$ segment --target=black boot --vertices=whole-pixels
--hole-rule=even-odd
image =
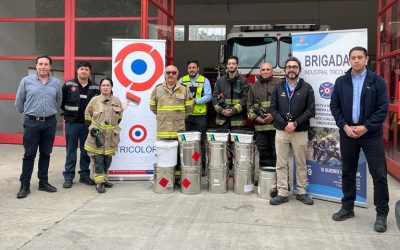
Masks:
[[[28,194],[30,194],[30,190],[29,186],[22,185],[20,188],[19,192],[17,193],[17,197],[18,199],[27,197]]]

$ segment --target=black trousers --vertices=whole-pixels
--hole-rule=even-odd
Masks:
[[[52,152],[56,131],[56,124],[57,124],[55,116],[51,116],[44,121],[39,121],[33,120],[28,117],[25,117],[24,124],[23,145],[25,150],[23,160],[22,167],[22,171],[20,178],[21,186],[30,187],[30,182],[34,167],[34,163],[38,149],[39,151],[38,172],[39,184],[43,184],[48,183],[48,172],[51,152]]]
[[[340,149],[342,156],[342,188],[344,196],[342,199],[342,208],[349,210],[353,209],[356,196],[356,176],[360,151],[361,148],[364,152],[367,160],[369,171],[373,179],[374,191],[374,204],[376,207],[376,211],[378,214],[387,215],[389,211],[389,205],[388,207],[389,197],[387,178],[387,168],[384,149],[383,141],[382,137],[363,138],[354,139],[342,136],[340,138]]]
[[[270,130],[268,131],[256,131],[255,134],[255,141],[257,148],[259,152],[259,166],[260,168],[265,167],[271,167],[275,168],[276,166],[276,162],[275,141],[275,134],[276,134],[275,130]],[[273,168],[271,171],[274,172]]]

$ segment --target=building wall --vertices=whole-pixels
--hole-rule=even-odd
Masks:
[[[194,24],[226,24],[228,34],[230,25],[241,24],[291,23],[316,23],[329,25],[332,30],[349,29],[368,28],[368,48],[373,60],[374,59],[376,43],[376,20],[377,4],[376,0],[350,0],[346,1],[306,1],[299,3],[302,1],[277,1],[261,3],[245,3],[217,4],[199,4],[183,3],[176,6],[175,25],[181,24],[185,25]],[[175,63],[183,74],[185,71],[186,66],[185,62],[190,58],[198,59],[203,67],[217,67],[218,63],[218,50],[220,42],[186,42],[175,42]]]
[[[0,23],[0,55],[32,55],[35,51],[35,25],[32,23],[26,24],[12,23]],[[0,61],[0,92],[5,93],[16,93],[21,77],[28,74],[28,67],[34,66],[33,61],[10,61]],[[22,133],[22,126],[23,116],[18,114],[15,108],[13,100],[0,100],[0,113],[3,119],[0,125],[0,129],[1,133]],[[30,17],[35,16],[35,1],[14,0],[6,3],[3,0],[0,4],[0,17]],[[24,9],[20,7],[24,5]]]

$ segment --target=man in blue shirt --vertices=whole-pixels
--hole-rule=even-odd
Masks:
[[[384,233],[387,229],[387,217],[389,210],[389,197],[387,179],[387,167],[382,136],[383,134],[382,125],[388,113],[388,96],[385,82],[383,78],[377,75],[366,67],[368,60],[367,50],[362,47],[353,47],[349,53],[349,60],[351,65],[351,69],[347,71],[346,75],[339,77],[336,81],[330,104],[331,111],[336,123],[340,130],[340,149],[342,157],[342,188],[343,192],[342,205],[341,209],[331,217],[336,221],[342,221],[354,217],[354,202],[356,198],[356,177],[360,150],[362,149],[365,154],[368,164],[369,171],[372,177],[374,185],[374,202],[377,214],[374,226],[375,231]]]
[[[60,107],[62,100],[62,93],[60,81],[50,75],[52,60],[49,56],[44,55],[36,58],[36,74],[24,77],[21,81],[17,91],[15,103],[17,111],[25,115],[24,125],[23,144],[25,149],[22,166],[22,173],[20,177],[21,186],[16,198],[25,198],[30,192],[30,182],[38,147],[40,152],[38,165],[39,191],[56,192],[56,188],[48,183],[48,172],[50,157],[52,151],[56,130],[56,119],[55,115]]]
[[[209,80],[203,76],[199,74],[199,62],[196,60],[189,60],[187,63],[187,67],[188,75],[183,76],[179,81],[181,83],[187,86],[191,95],[193,99],[194,105],[192,113],[186,118],[185,122],[185,126],[187,131],[195,130],[200,131],[202,135],[201,150],[202,151],[201,155],[203,171],[205,168],[205,141],[206,131],[208,126],[206,114],[207,114],[207,104],[211,101],[212,97],[211,86]]]

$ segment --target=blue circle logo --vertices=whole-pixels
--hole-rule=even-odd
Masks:
[[[134,60],[131,65],[132,72],[133,72],[138,75],[141,75],[146,72],[147,68],[147,65],[145,61],[141,59],[136,59],[138,60]]]
[[[328,82],[324,82],[326,83],[321,83],[319,89],[319,93],[321,98],[326,99],[330,99],[333,91],[334,85],[335,84]]]

